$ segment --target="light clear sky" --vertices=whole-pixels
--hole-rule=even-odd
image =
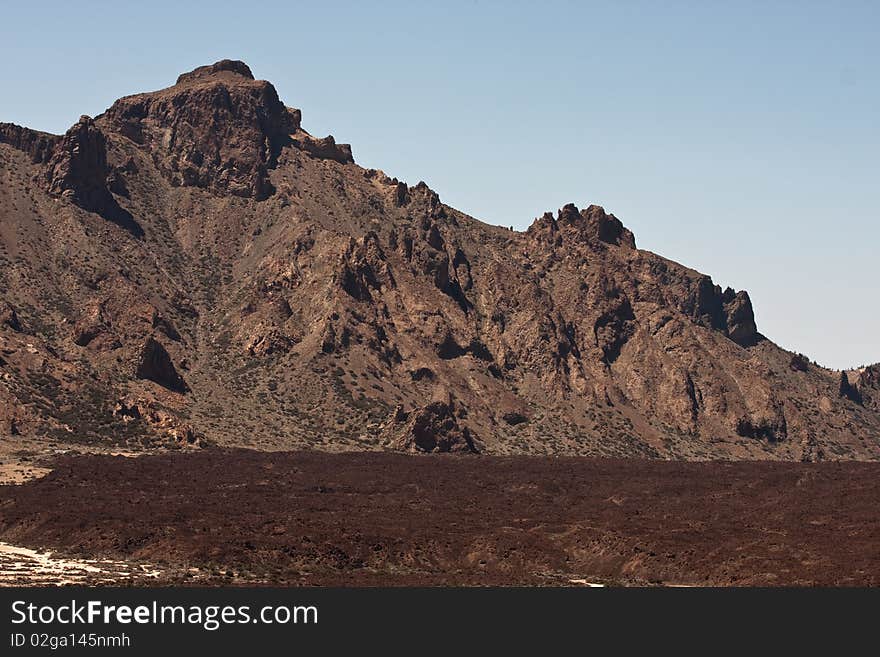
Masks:
[[[171,85],[179,73],[226,57],[245,60],[258,78],[272,80],[286,104],[302,108],[305,129],[352,143],[356,161],[413,183],[423,178],[446,202],[485,221],[524,229],[535,216],[568,202],[601,204],[635,232],[638,245],[712,275],[715,282],[751,292],[760,331],[786,348],[801,351],[825,365],[840,368],[880,361],[880,2],[467,2],[203,2],[52,2],[0,2],[0,120],[61,133],[82,114],[98,115],[119,96]]]

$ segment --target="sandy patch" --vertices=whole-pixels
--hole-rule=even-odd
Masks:
[[[134,565],[112,560],[83,560],[55,557],[51,551],[44,552],[0,542],[0,586],[55,586],[71,584],[109,584],[120,583],[133,578],[158,578],[162,571],[145,564]]]
[[[51,472],[51,469],[37,466],[31,466],[19,462],[15,463],[0,463],[0,485],[18,485],[30,480],[40,478]]]

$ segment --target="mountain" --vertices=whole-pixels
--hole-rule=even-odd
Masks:
[[[97,118],[83,117],[61,137],[0,123],[0,435],[21,434],[64,443],[88,443],[110,449],[218,445],[281,449],[453,451],[504,454],[570,454],[685,459],[738,458],[809,460],[880,458],[880,365],[845,373],[830,371],[777,346],[759,332],[748,293],[719,287],[710,277],[636,247],[635,237],[616,217],[596,205],[581,209],[570,204],[536,219],[524,233],[486,224],[446,205],[424,182],[412,185],[355,164],[350,146],[305,132],[300,111],[284,106],[270,82],[256,80],[245,63],[226,60],[183,74],[167,89],[122,98]]]

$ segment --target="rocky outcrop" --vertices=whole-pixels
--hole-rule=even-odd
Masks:
[[[200,80],[215,78],[218,74],[226,72],[252,80],[254,80],[253,74],[247,64],[239,60],[223,59],[213,64],[198,67],[190,72],[184,73],[178,76],[176,83],[178,85]]]
[[[744,291],[734,292],[731,288],[727,288],[722,296],[722,308],[726,333],[732,341],[743,347],[753,346],[759,338],[752,305],[748,293]]]
[[[774,417],[748,418],[742,418],[737,421],[735,429],[736,433],[740,436],[755,439],[768,441],[772,443],[786,440],[788,431],[785,417],[780,413]]]
[[[47,179],[50,193],[66,196],[77,205],[88,211],[99,211],[106,209],[112,198],[108,189],[106,180],[110,170],[107,161],[107,145],[105,136],[90,117],[82,116],[76,124],[69,129],[62,139],[57,151],[48,163]]]
[[[435,395],[434,400],[423,406],[407,413],[399,407],[395,410],[392,420],[392,430],[398,434],[392,443],[399,449],[428,453],[479,453],[474,437],[468,427],[462,424],[461,419],[466,413],[449,395]]]
[[[838,393],[840,397],[847,399],[857,404],[862,404],[862,397],[858,386],[851,383],[847,372],[841,371],[839,376]]]
[[[126,397],[117,401],[113,409],[113,416],[124,424],[140,421],[144,423],[165,442],[177,447],[204,447],[204,438],[197,433],[192,425],[182,421],[172,413],[157,407],[155,403],[141,398]]]
[[[802,354],[792,354],[789,364],[790,370],[801,372],[806,372],[809,370],[810,362],[809,358]]]
[[[612,214],[607,214],[602,206],[592,205],[578,212],[577,207],[571,203],[560,210],[558,221],[565,227],[569,227],[575,231],[583,238],[593,242],[598,242],[631,248],[635,248],[635,240],[632,232],[625,228],[621,221]]]
[[[354,161],[350,144],[337,144],[332,135],[322,138],[316,138],[299,129],[296,134],[292,136],[292,145],[318,159],[331,160],[343,164],[353,163]]]
[[[22,408],[15,398],[10,395],[0,386],[0,440],[10,436],[19,436],[24,428],[22,420]]]
[[[422,215],[417,225],[407,226],[399,235],[395,230],[389,237],[390,245],[411,265],[412,269],[433,282],[433,287],[455,302],[464,314],[469,314],[474,305],[466,295],[473,285],[470,262],[457,240],[448,234],[456,227],[456,219],[446,211],[437,195],[423,181],[407,192],[408,210]]]
[[[33,164],[44,164],[49,161],[62,138],[58,136],[33,130],[9,123],[0,123],[0,141],[28,154]]]
[[[592,205],[580,211],[575,204],[569,203],[562,207],[555,218],[548,212],[534,222],[528,229],[528,235],[554,246],[560,246],[566,241],[585,242],[597,245],[605,244],[635,248],[635,237],[613,214],[607,214],[601,206]]]
[[[750,298],[746,291],[737,292],[728,287],[723,292],[721,287],[713,283],[709,276],[702,276],[688,284],[687,293],[681,297],[679,309],[708,328],[721,331],[741,347],[749,347],[755,345],[760,339]]]
[[[623,346],[632,336],[635,330],[635,316],[629,299],[617,290],[611,288],[605,295],[603,302],[605,310],[594,322],[593,331],[597,347],[601,349],[603,356],[603,362],[609,365],[617,360]],[[566,344],[565,353],[571,350],[572,341],[570,339]]]
[[[293,313],[290,304],[283,294],[294,285],[289,277],[284,274],[271,281],[265,281],[254,290],[250,300],[241,311],[241,327],[238,333],[238,339],[244,346],[244,350],[249,356],[260,358],[286,353],[302,339],[301,333],[294,324]]]
[[[864,368],[859,374],[856,384],[857,391],[862,402],[865,406],[876,411],[880,411],[880,363],[878,363]]]
[[[67,199],[84,210],[96,213],[127,230],[137,237],[143,237],[143,230],[128,211],[121,207],[111,192],[108,183],[112,170],[108,164],[107,139],[94,120],[87,116],[82,116],[77,123],[66,132],[46,165],[46,176],[49,193]]]
[[[175,367],[165,347],[151,336],[145,342],[139,354],[134,374],[137,378],[150,380],[172,391],[182,393],[187,392],[189,388]]]
[[[261,358],[289,352],[297,342],[294,338],[276,327],[271,327],[258,331],[254,332],[246,342],[245,347],[246,352],[251,356]]]
[[[23,331],[22,325],[15,309],[9,303],[0,301],[0,326],[4,326],[14,331],[19,332]]]
[[[514,426],[528,422],[528,418],[523,414],[517,411],[510,411],[503,414],[502,417],[503,421],[509,425]]]
[[[364,301],[370,301],[373,293],[379,291],[383,285],[390,287],[394,287],[394,278],[376,232],[370,231],[360,240],[351,239],[347,248],[341,257],[337,278],[339,284],[344,292],[355,300]]]
[[[268,82],[254,80],[249,68],[242,62],[224,60],[213,65],[199,68],[180,76],[176,85],[162,91],[124,98],[116,102],[102,118],[125,136],[149,150],[158,168],[173,185],[201,187],[217,194],[225,193],[262,200],[274,193],[268,172],[275,167],[282,147],[290,143],[290,135],[299,129],[300,117],[298,111],[288,109],[280,101],[274,87]]]

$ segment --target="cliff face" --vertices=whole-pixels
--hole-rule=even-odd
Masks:
[[[281,150],[299,126],[299,114],[282,106],[273,85],[264,81],[255,81],[247,66],[240,62],[224,61],[180,76],[176,85],[163,91],[124,98],[114,103],[103,118],[109,129],[120,133],[150,152],[155,166],[171,185],[200,187],[221,195],[229,194],[262,200],[274,192],[267,172],[274,166]]]
[[[95,120],[84,116],[64,137],[0,123],[0,430],[112,445],[202,441],[262,447],[616,455],[682,458],[876,459],[880,454],[880,412],[874,367],[848,381],[774,345],[759,333],[748,293],[719,287],[711,278],[636,247],[634,235],[603,208],[566,205],[537,219],[525,233],[489,226],[446,205],[424,182],[413,186],[354,164],[350,147],[303,131],[300,111],[284,106],[271,83],[256,80],[242,62],[224,61],[182,75],[168,89],[123,98]]]

